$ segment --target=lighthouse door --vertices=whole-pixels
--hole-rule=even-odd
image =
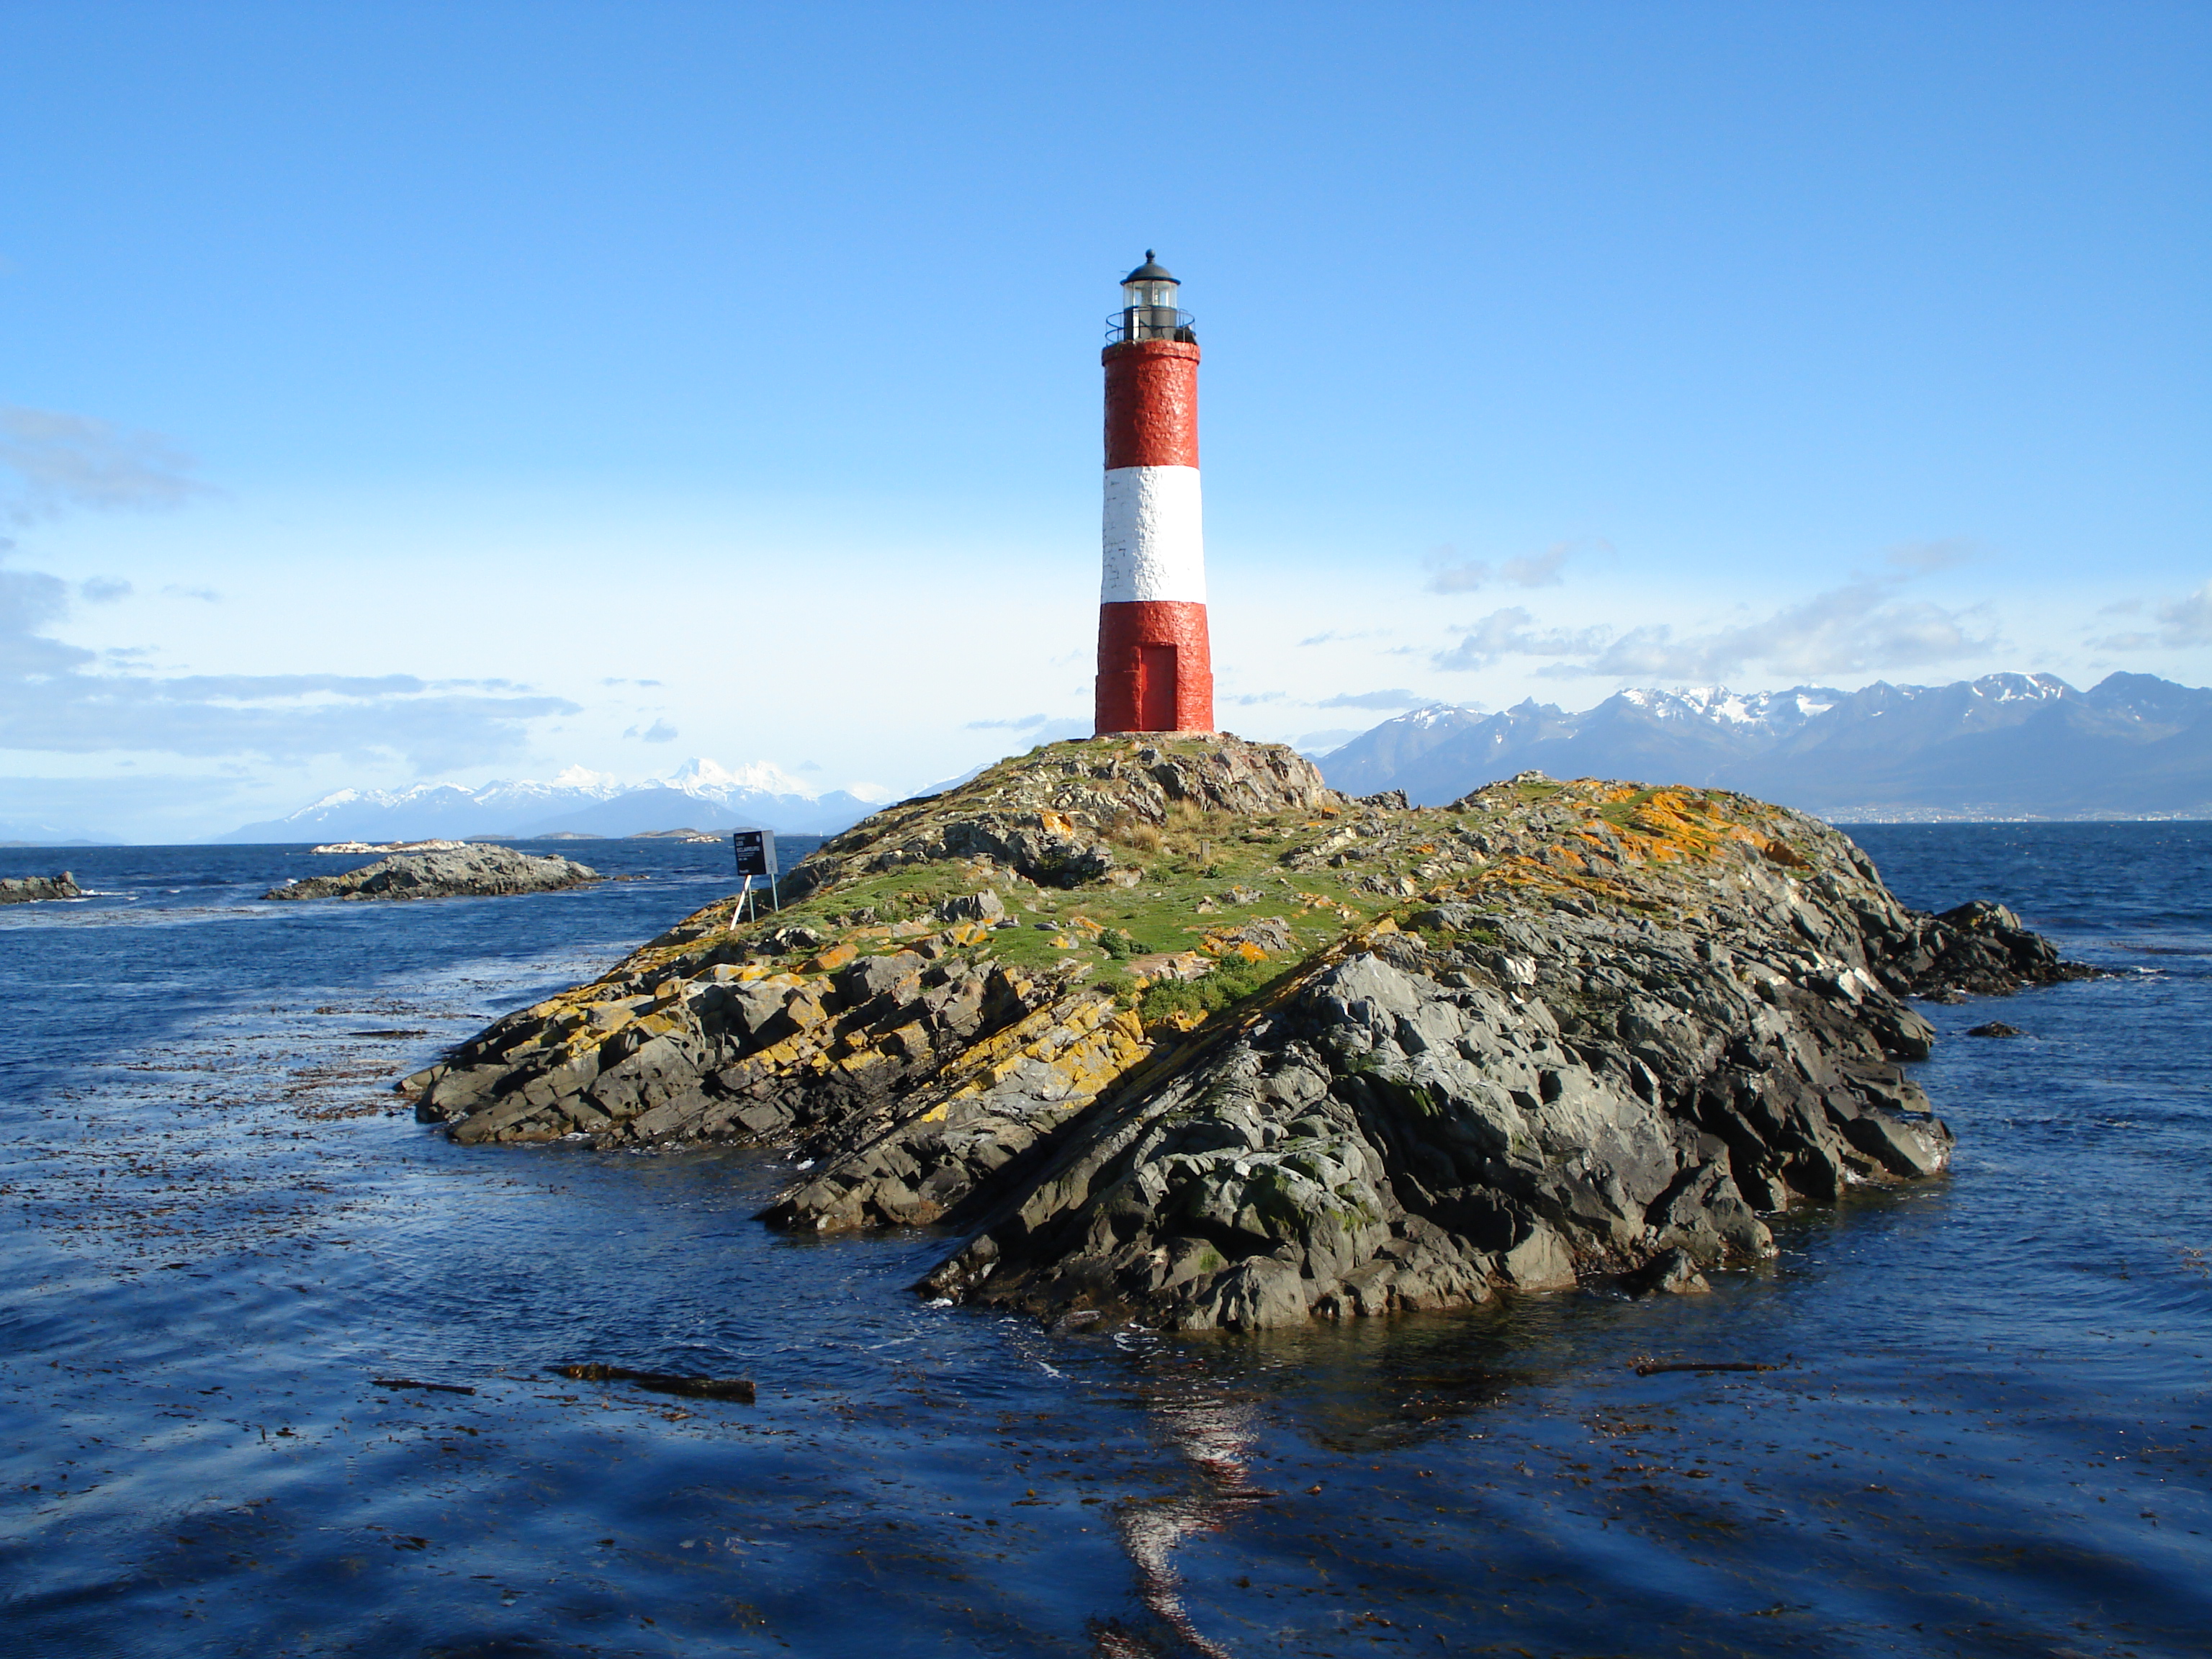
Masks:
[[[1172,645],[1141,645],[1138,705],[1139,729],[1146,731],[1172,731],[1177,728],[1177,647]]]

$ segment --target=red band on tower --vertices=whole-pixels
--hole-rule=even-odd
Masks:
[[[1139,601],[1101,605],[1095,701],[1095,731],[1100,732],[1213,730],[1212,691],[1206,609],[1203,604],[1168,601]]]
[[[1110,345],[1102,353],[1106,373],[1105,420],[1105,465],[1108,470],[1134,466],[1199,466],[1197,379],[1200,349],[1194,343],[1142,339]]]

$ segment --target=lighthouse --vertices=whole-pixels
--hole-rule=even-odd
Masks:
[[[1112,319],[1103,356],[1105,386],[1103,571],[1094,726],[1098,734],[1128,732],[1212,732],[1214,723],[1203,550],[1197,426],[1197,375],[1200,356],[1190,316],[1178,308],[1178,281],[1147,251],[1146,262],[1122,280],[1123,304]]]

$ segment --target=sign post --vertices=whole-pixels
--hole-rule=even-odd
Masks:
[[[740,910],[750,902],[751,882],[756,876],[765,876],[770,880],[772,905],[780,910],[780,896],[777,890],[778,865],[774,831],[763,830],[742,830],[734,832],[732,837],[737,871],[744,879]]]

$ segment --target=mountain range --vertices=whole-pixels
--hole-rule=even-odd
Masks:
[[[2000,673],[1936,687],[1876,684],[1850,692],[1812,685],[1745,696],[1722,689],[1625,690],[1579,714],[1530,700],[1492,714],[1440,703],[1389,720],[1320,757],[1330,785],[1355,795],[1402,788],[1416,804],[1444,804],[1492,780],[1535,769],[1561,778],[1585,776],[1727,787],[1838,820],[2212,817],[2212,692],[2141,674],[2114,673],[2085,692],[2051,675]]]
[[[563,833],[616,836],[686,827],[700,829],[764,828],[781,833],[832,834],[858,822],[878,805],[842,790],[817,793],[769,763],[729,769],[705,758],[693,758],[665,778],[635,786],[580,768],[569,768],[550,781],[498,781],[473,788],[451,782],[418,784],[398,791],[340,789],[282,818],[250,823],[217,839],[230,843],[404,840],[488,836],[528,839]]]

